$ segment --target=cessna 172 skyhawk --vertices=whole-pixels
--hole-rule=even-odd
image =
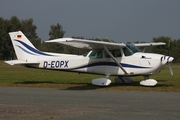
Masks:
[[[149,79],[149,76],[158,73],[163,67],[167,63],[172,62],[174,58],[172,57],[159,54],[149,53],[145,53],[141,52],[136,46],[164,45],[166,44],[161,42],[159,43],[152,43],[130,44],[117,43],[98,41],[80,39],[66,38],[62,38],[51,40],[45,42],[54,42],[75,47],[80,48],[91,49],[91,51],[83,55],[75,55],[54,53],[44,52],[37,50],[33,45],[21,31],[15,32],[9,32],[10,36],[17,58],[17,60],[4,61],[11,65],[18,64],[25,65],[23,66],[37,68],[57,70],[73,71],[75,72],[84,73],[101,74],[107,76],[103,78],[97,78],[92,80],[92,84],[102,86],[107,86],[112,82],[108,77],[112,75],[114,76],[118,76],[115,81],[131,82],[130,76],[144,76],[144,80],[141,81],[140,84],[146,86],[155,86],[157,83],[157,81],[153,79]],[[172,71],[171,72],[173,75]]]

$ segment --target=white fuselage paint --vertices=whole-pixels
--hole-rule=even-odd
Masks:
[[[38,57],[38,60],[36,60],[40,63],[37,67],[45,69],[64,70],[79,72],[83,72],[99,74],[112,75],[119,75],[117,76],[125,75],[124,73],[116,64],[112,59],[113,58],[108,58],[94,59],[90,58],[87,56],[85,57],[81,55],[67,55],[57,54],[53,56],[51,56],[49,60],[48,58],[50,57],[44,57],[45,56]],[[117,58],[116,58],[123,67],[125,70],[129,72],[129,75],[149,75],[154,74],[159,72],[165,64],[162,64],[161,60],[161,56],[162,58],[164,56],[159,54],[143,53],[136,53],[130,56],[124,56]],[[141,56],[145,56],[144,58]]]

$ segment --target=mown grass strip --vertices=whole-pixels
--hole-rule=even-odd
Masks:
[[[105,77],[100,75],[86,74],[81,74],[70,72],[56,71],[39,69],[27,68],[19,65],[11,66],[6,64],[2,61],[0,61],[0,86],[4,86],[23,87],[30,87],[57,88],[61,89],[80,90],[100,89],[109,90],[126,90],[135,91],[133,90],[140,91],[155,91],[180,92],[180,64],[173,64],[174,71],[174,75],[173,77],[171,76],[167,66],[158,74],[151,76],[151,78],[156,79],[158,82],[157,86],[153,87],[144,87],[139,85],[139,81],[143,79],[142,75],[138,77],[133,77],[133,82],[130,84],[124,84],[112,83],[110,86],[106,87],[101,87],[93,86],[91,83],[92,78]],[[110,78],[113,82],[114,77],[110,77]]]

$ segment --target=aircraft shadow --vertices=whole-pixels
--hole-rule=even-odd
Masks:
[[[24,81],[22,82],[15,82],[15,84],[41,84],[45,83],[54,84],[58,84],[52,81]]]
[[[49,83],[49,86],[53,85],[57,85],[54,87],[58,87],[58,85],[61,86],[61,85],[64,86],[59,88],[59,89],[64,90],[92,90],[99,89],[102,87],[92,85],[91,83],[69,83],[67,84],[63,83],[59,83],[51,81],[24,81],[20,82],[15,82],[14,84],[30,85],[47,84],[47,88]]]
[[[115,89],[119,87],[124,87],[122,88],[130,87],[134,87],[131,89],[140,87],[144,87],[146,86],[141,86],[139,83],[139,81],[133,81],[130,83],[116,83],[112,82],[109,86],[97,86],[93,85],[90,83],[76,83],[64,84],[51,81],[24,81],[22,82],[15,82],[15,84],[23,84],[30,85],[30,84],[34,85],[38,84],[36,85],[41,84],[52,84],[56,85],[57,88],[59,86],[57,85],[61,85],[65,86],[61,88],[61,87],[58,89],[63,90],[89,90],[104,89]],[[158,80],[159,83],[155,86],[152,87],[156,88],[161,87],[166,87],[173,86],[175,85],[167,84],[166,83],[167,80]]]
[[[79,84],[75,83],[71,83],[72,86],[62,89],[60,90],[94,90],[102,88],[99,86],[92,85],[91,83],[77,83]]]
[[[173,86],[175,85],[171,85],[164,83],[160,83],[155,86],[151,87],[141,86],[139,83],[139,81],[133,81],[133,82],[126,84],[128,83],[112,83],[108,86],[97,86],[90,84],[92,83],[86,84],[79,84],[76,86],[69,87],[64,89],[60,89],[63,90],[92,90],[101,89],[103,90],[108,89],[106,90],[110,89],[114,90],[118,89],[116,90],[121,90],[122,87],[122,90],[127,89],[125,88],[130,89],[134,90],[133,89],[143,88],[147,89],[145,88],[160,88]],[[75,84],[77,84],[76,82]]]

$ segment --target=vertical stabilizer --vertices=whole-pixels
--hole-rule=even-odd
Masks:
[[[39,51],[34,47],[34,46],[21,31],[16,31],[18,32],[11,32],[9,33],[14,49],[18,60],[24,61],[28,62],[26,61],[34,61],[36,57],[36,54],[35,53]]]

